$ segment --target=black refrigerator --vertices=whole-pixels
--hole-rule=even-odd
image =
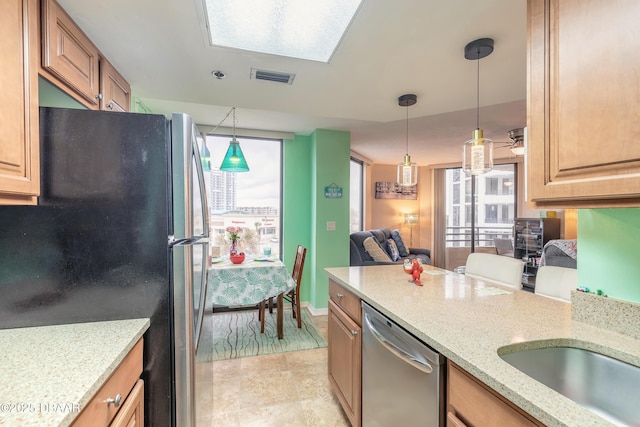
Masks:
[[[196,368],[196,354],[200,334],[210,329],[210,317],[204,315],[209,230],[205,187],[199,149],[202,139],[190,117],[185,114],[173,114],[170,119],[162,115],[107,112],[51,108],[40,108],[41,192],[37,206],[0,206],[0,329],[147,317],[152,320],[144,338],[145,425],[191,427],[203,414],[200,405],[211,408],[213,391],[212,370]]]

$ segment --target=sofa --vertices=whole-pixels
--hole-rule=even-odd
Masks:
[[[420,258],[423,264],[427,265],[431,265],[430,253],[430,249],[414,248],[407,248],[402,239],[398,230],[391,230],[388,228],[370,230],[355,232],[350,235],[350,266],[363,266],[393,264],[402,264],[405,259]],[[365,247],[365,241],[370,237],[378,244],[379,248],[383,250],[389,258],[389,261],[374,260],[370,252]],[[398,247],[397,259],[393,260],[394,256],[392,246]],[[367,243],[371,246],[371,240]],[[401,251],[405,248],[405,252]]]

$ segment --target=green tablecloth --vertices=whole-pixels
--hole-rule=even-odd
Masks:
[[[241,264],[233,264],[226,258],[224,261],[210,266],[208,273],[208,290],[209,298],[212,304],[224,306],[239,306],[256,304],[270,297],[275,297],[279,294],[294,289],[296,285],[286,267],[280,260],[262,261],[247,259]]]

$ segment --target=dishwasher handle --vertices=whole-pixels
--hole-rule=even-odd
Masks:
[[[368,314],[364,313],[365,322],[367,326],[379,343],[385,347],[390,352],[403,361],[425,373],[429,374],[433,372],[433,369],[431,365],[425,361],[417,359],[412,355],[401,349],[386,339],[375,327]]]

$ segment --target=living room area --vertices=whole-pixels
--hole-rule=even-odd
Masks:
[[[419,169],[417,188],[414,194],[407,197],[380,197],[376,189],[381,183],[392,184],[396,181],[396,165],[375,165],[362,161],[361,166],[363,187],[362,198],[362,226],[357,217],[356,203],[352,202],[351,215],[351,233],[363,230],[389,229],[398,231],[407,247],[430,251],[430,264],[449,270],[465,264],[466,258],[471,251],[471,192],[470,177],[461,172],[460,165],[433,165]],[[495,170],[485,176],[477,176],[474,197],[476,203],[474,223],[474,252],[496,253],[495,238],[514,240],[513,227],[515,218],[531,218],[556,217],[560,223],[558,233],[550,235],[549,239],[577,239],[577,216],[575,210],[556,209],[552,211],[528,208],[524,198],[524,170],[523,157],[512,157],[496,160]]]

